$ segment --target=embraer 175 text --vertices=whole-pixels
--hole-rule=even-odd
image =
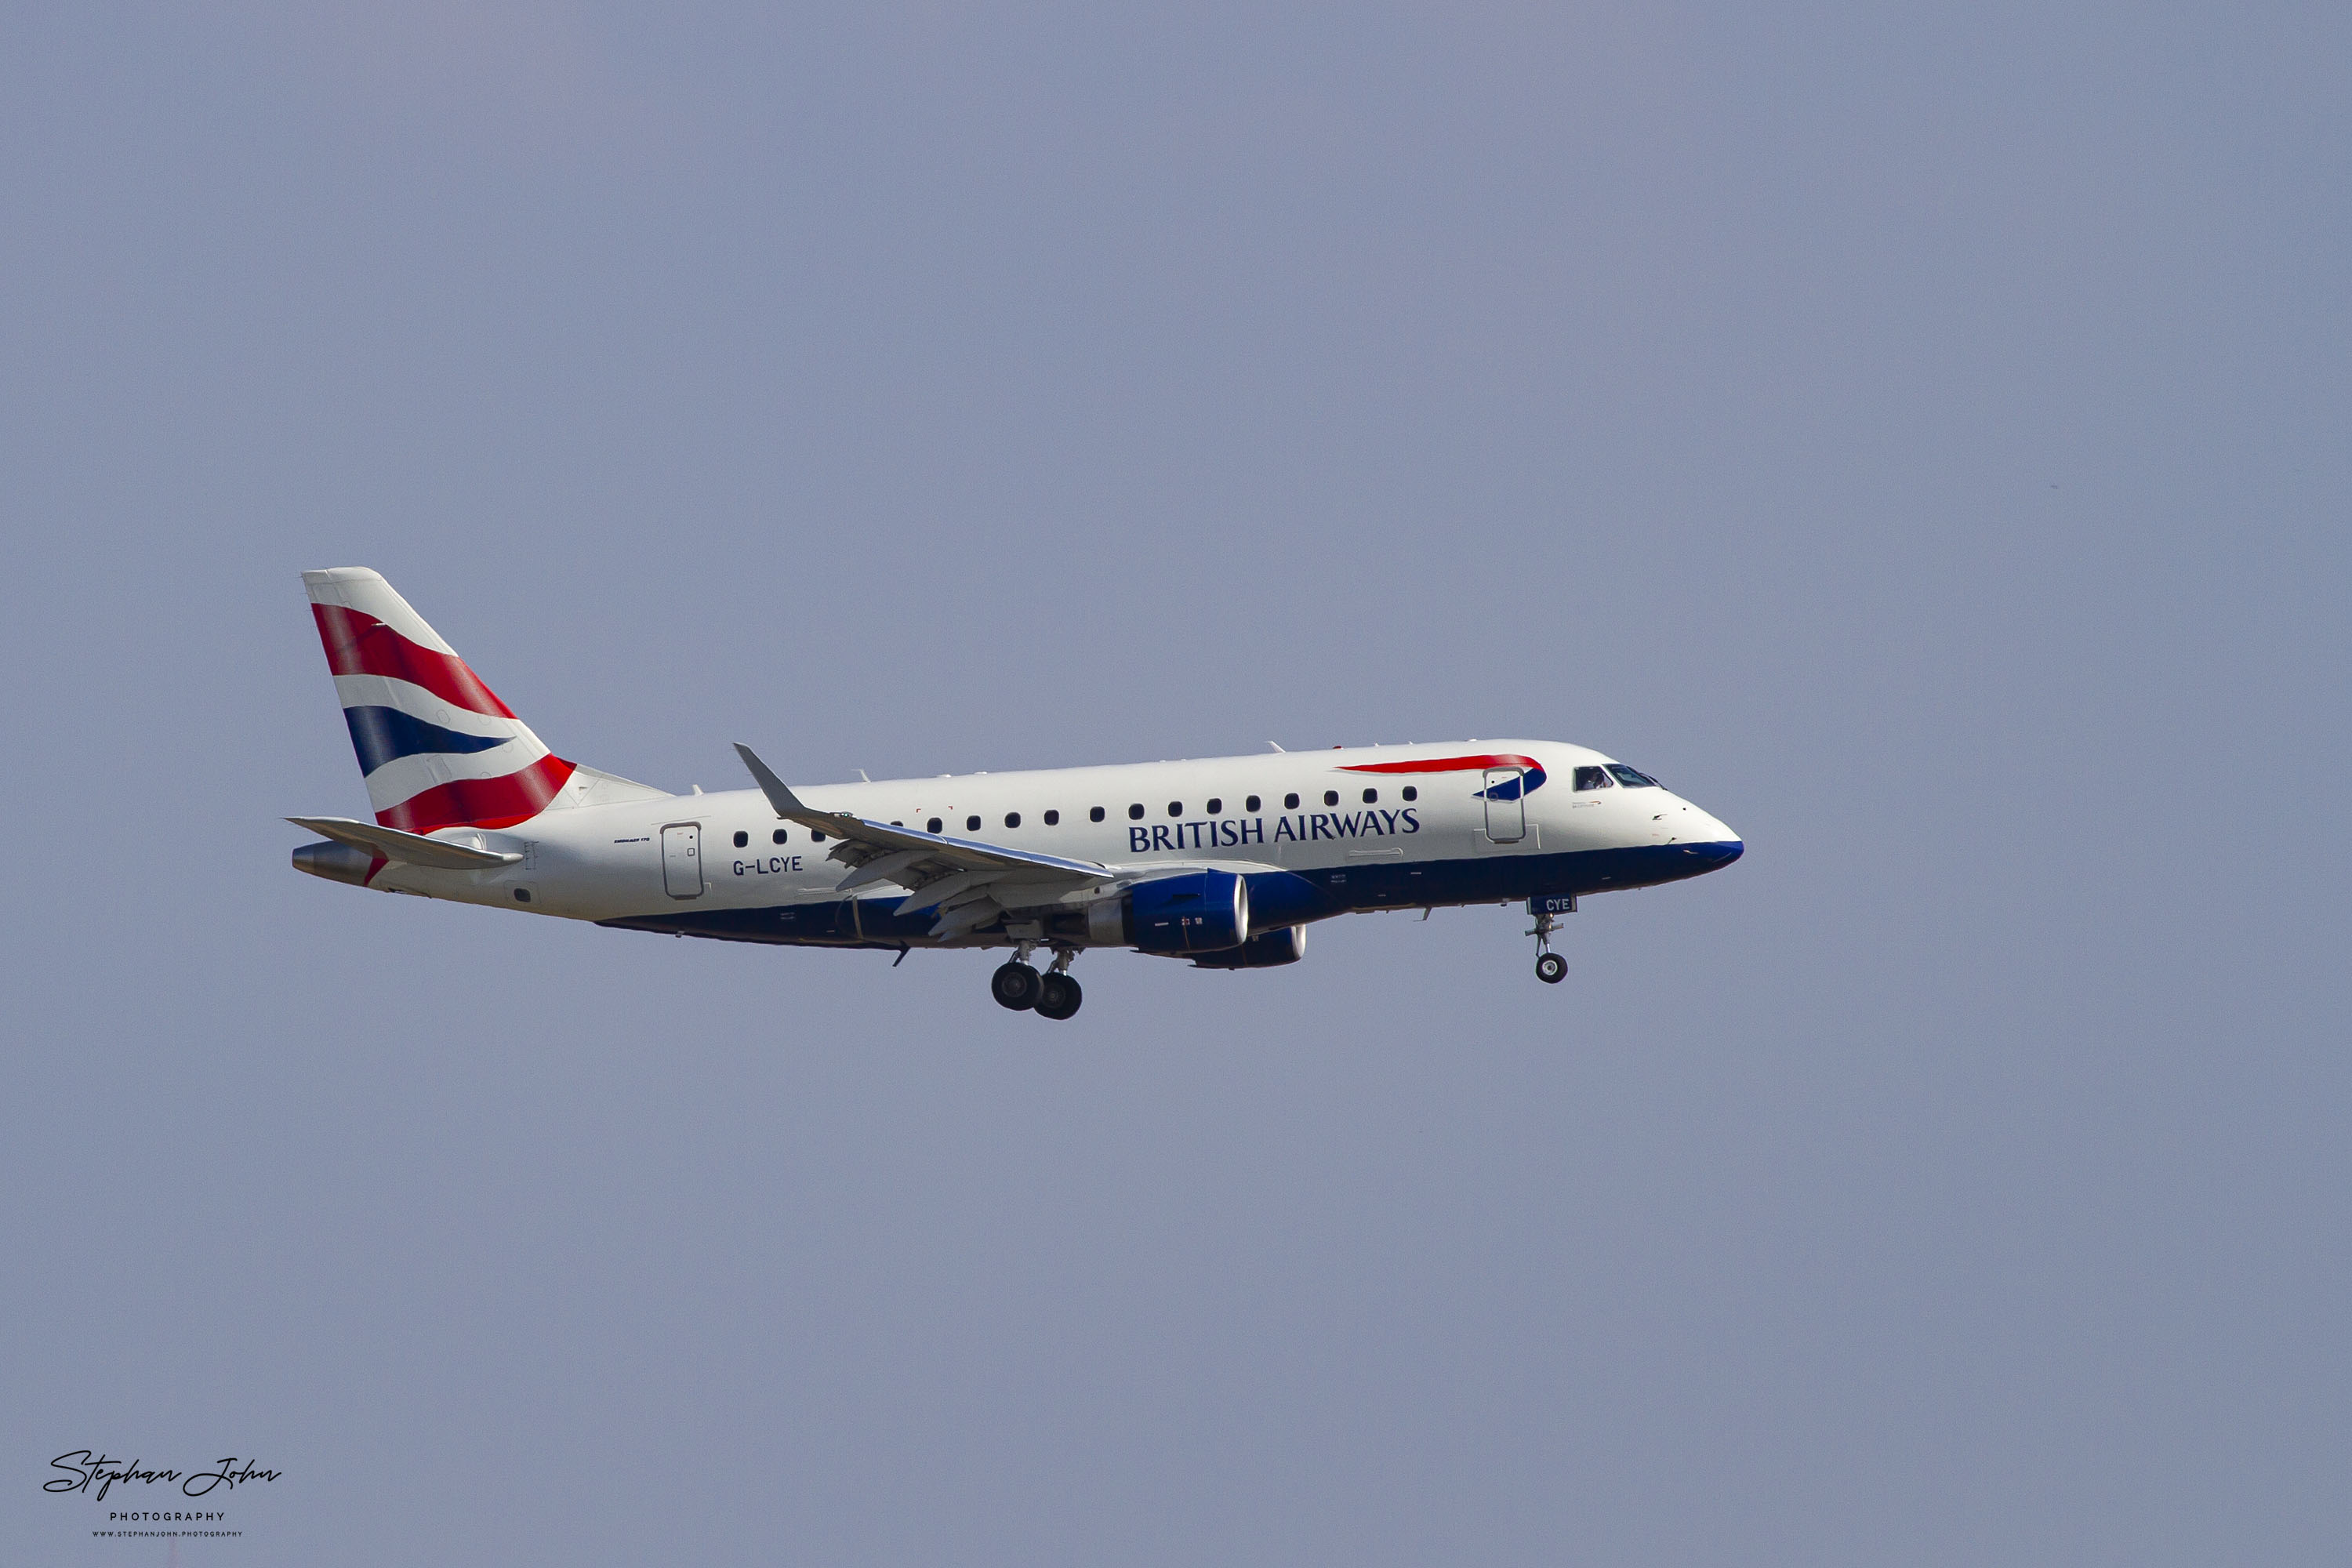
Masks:
[[[1069,965],[1087,948],[1131,948],[1222,970],[1281,965],[1303,957],[1307,923],[1345,913],[1528,900],[1541,980],[1558,983],[1567,968],[1549,939],[1580,895],[1658,885],[1724,868],[1744,847],[1725,824],[1630,767],[1563,742],[1423,744],[791,788],[748,747],[736,747],[759,789],[678,796],[556,757],[375,571],[336,567],[303,576],[376,819],[289,818],[326,838],[293,851],[296,868],[338,882],[679,935],[843,949],[1012,948],[992,979],[997,1002],[1060,1020],[1076,1013],[1082,995]],[[1055,955],[1043,974],[1029,961],[1040,948]]]

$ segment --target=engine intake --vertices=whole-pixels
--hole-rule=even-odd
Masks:
[[[1204,869],[1153,879],[1136,886],[1116,902],[1120,941],[1147,952],[1174,954],[1219,952],[1241,947],[1250,938],[1247,883],[1239,874]],[[1090,912],[1089,931],[1106,931],[1112,921]]]

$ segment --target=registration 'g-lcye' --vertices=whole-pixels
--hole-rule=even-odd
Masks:
[[[1731,828],[1632,767],[1568,742],[1525,741],[1407,745],[823,785],[789,785],[748,745],[736,748],[757,788],[680,796],[556,756],[378,573],[362,567],[302,574],[375,818],[290,817],[322,838],[292,852],[296,868],[337,882],[650,931],[756,943],[898,951],[935,948],[1010,949],[991,986],[1002,1005],[1068,1019],[1083,996],[1070,964],[1089,948],[1128,948],[1224,971],[1275,966],[1301,959],[1309,923],[1348,913],[1526,901],[1534,919],[1539,978],[1558,984],[1567,968],[1549,940],[1580,897],[1682,880],[1728,866],[1744,849]]]

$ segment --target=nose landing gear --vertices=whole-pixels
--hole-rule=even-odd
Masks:
[[[1545,984],[1557,984],[1566,978],[1568,968],[1564,956],[1550,951],[1550,938],[1558,928],[1557,915],[1576,912],[1576,900],[1574,895],[1539,896],[1530,899],[1529,907],[1537,923],[1528,933],[1537,938],[1539,951],[1536,964],[1537,976]]]

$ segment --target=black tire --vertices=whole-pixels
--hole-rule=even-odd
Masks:
[[[1040,977],[1038,994],[1034,1007],[1040,1016],[1058,1021],[1072,1017],[1080,1008],[1083,995],[1082,989],[1075,978],[1066,973],[1047,973]]]
[[[992,977],[992,993],[1000,1005],[1011,1010],[1027,1010],[1035,1006],[1038,999],[1041,977],[1035,970],[1017,961],[1011,961],[1000,967]]]
[[[1566,977],[1568,967],[1565,959],[1559,954],[1547,952],[1539,955],[1536,965],[1538,977],[1546,984],[1559,984]]]

